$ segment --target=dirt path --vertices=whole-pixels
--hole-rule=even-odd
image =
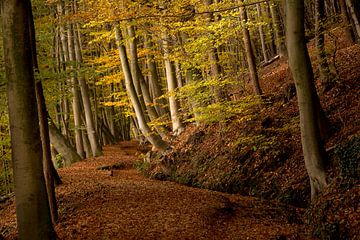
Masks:
[[[104,156],[87,160],[59,170],[64,184],[57,188],[60,218],[56,230],[60,239],[233,239],[310,239],[305,236],[302,225],[297,224],[297,215],[295,210],[280,206],[273,203],[263,202],[257,199],[226,194],[183,186],[170,182],[164,182],[148,179],[140,175],[132,167],[137,159],[134,155],[136,147],[135,142],[125,142],[118,145],[106,147]],[[15,220],[13,205],[9,204],[1,211],[0,229],[3,235],[11,239],[14,234]],[[108,171],[95,170],[98,166],[115,164],[120,162],[124,163],[127,168],[120,170],[114,170],[112,174]]]

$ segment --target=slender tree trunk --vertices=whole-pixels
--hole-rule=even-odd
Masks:
[[[282,23],[279,11],[279,7],[278,3],[274,2],[271,6],[270,9],[273,23],[276,41],[277,51],[280,57],[287,57],[287,50],[285,42],[285,33],[283,23]]]
[[[138,62],[137,51],[137,42],[136,37],[135,30],[134,26],[129,26],[128,29],[129,39],[130,37],[129,44],[129,49],[132,72],[136,74],[132,76],[135,82],[139,82],[145,103],[147,112],[151,121],[156,121],[159,117],[159,116],[155,108],[152,103],[154,102],[151,98],[150,94],[149,89],[146,83]],[[155,126],[156,131],[159,133],[162,138],[166,138],[167,137],[167,133],[166,129],[162,126]]]
[[[266,17],[268,20],[268,21],[270,20],[269,24],[268,22],[268,26],[269,38],[271,38],[267,41],[269,41],[268,47],[269,45],[270,53],[270,58],[274,57],[277,54],[276,49],[276,39],[275,35],[274,30],[275,29],[273,21],[271,21],[271,6],[270,2],[267,2],[266,5]]]
[[[174,64],[175,66],[175,70],[177,82],[177,86],[180,88],[183,87],[184,83],[183,82],[183,78],[181,69],[181,65],[179,61],[178,61]]]
[[[54,169],[51,157],[50,141],[48,124],[47,119],[48,114],[46,109],[45,100],[43,93],[43,90],[41,82],[37,82],[36,85],[36,93],[38,109],[39,114],[41,138],[43,151],[43,164],[45,180],[47,191],[48,198],[52,221],[53,224],[55,224],[58,218],[57,204],[56,199],[55,193],[54,176],[53,178]]]
[[[212,78],[216,79],[217,80],[221,80],[222,71],[221,67],[219,63],[219,53],[218,55],[219,50],[213,46],[215,42],[213,41],[208,51],[211,74]],[[224,100],[226,95],[226,94],[223,89],[223,88],[216,86],[211,88],[215,96],[215,98],[216,102],[220,102]],[[208,13],[210,14],[207,14],[208,20],[210,23],[215,21],[214,16],[212,13]],[[205,6],[209,6],[213,4],[213,0],[205,0]]]
[[[304,2],[301,0],[288,0],[286,9],[287,15],[286,21],[287,35],[287,42],[290,68],[295,81],[299,107],[300,115],[301,139],[306,168],[310,179],[311,191],[311,199],[314,200],[326,186],[326,177],[323,165],[324,161],[324,150],[320,138],[320,133],[319,126],[317,122],[317,109],[316,100],[317,96],[311,64],[305,41],[304,16]]]
[[[350,19],[347,11],[347,7],[345,1],[346,0],[339,0],[341,9],[341,15],[343,24],[347,37],[347,39],[351,42],[349,43],[354,43],[355,41],[355,36],[353,31],[352,31]]]
[[[43,158],[39,126],[39,122],[35,92],[35,86],[31,48],[31,44],[29,23],[31,7],[30,1],[8,0],[3,0],[1,4],[4,50],[5,69],[8,82],[8,96],[12,152],[16,205],[18,234],[18,238],[24,240],[42,240],[55,239],[56,235],[52,223],[43,170],[42,160]]]
[[[102,155],[101,147],[100,146],[98,142],[94,120],[93,114],[92,112],[88,86],[85,79],[84,78],[80,76],[79,81],[82,100],[83,105],[85,114],[85,120],[87,132],[87,135],[89,139],[90,144],[92,153],[92,156],[98,156]],[[78,70],[80,70],[83,61],[82,57],[80,40],[78,37],[77,31],[74,28],[74,32],[73,34],[75,55],[76,61],[78,65]]]
[[[265,63],[269,62],[268,61],[268,57],[266,51],[265,37],[262,25],[261,24],[258,28],[259,32],[261,45],[262,53],[264,60]],[[262,21],[262,14],[261,5],[259,4],[255,5],[257,6],[258,17],[259,21]]]
[[[189,101],[191,106],[193,110],[194,117],[196,125],[196,126],[200,126],[201,123],[200,123],[199,119],[201,119],[201,112],[197,110],[200,106],[201,108],[201,103],[191,96],[190,95],[188,101]],[[186,79],[187,83],[190,83],[195,81],[197,75],[196,70],[197,69],[190,68],[192,69],[188,69],[186,73]]]
[[[149,84],[151,87],[154,94],[154,103],[159,116],[163,116],[168,114],[168,111],[166,107],[167,103],[166,99],[164,98],[159,98],[164,94],[161,86],[160,81],[160,77],[159,77],[156,63],[153,54],[148,54],[147,57],[147,62],[150,73],[149,78]],[[144,44],[147,49],[152,50],[153,46],[149,36],[147,36],[146,35]]]
[[[60,131],[52,120],[53,119],[49,118],[49,127],[50,141],[54,147],[61,155],[65,160],[65,166],[69,166],[74,163],[80,161],[81,161],[82,158],[71,145],[67,139],[62,135]]]
[[[125,75],[125,86],[135,111],[136,116],[138,120],[140,130],[141,130],[144,135],[149,141],[152,145],[160,151],[164,151],[168,148],[168,144],[162,140],[160,136],[152,132],[147,123],[144,112],[143,112],[133,83],[132,78],[130,67],[128,61],[125,47],[121,44],[122,38],[120,30],[116,23],[114,24],[116,39],[118,46],[119,54],[124,75]]]
[[[245,49],[248,65],[249,72],[250,74],[250,78],[252,82],[253,87],[255,95],[262,95],[262,91],[260,87],[259,80],[256,67],[255,57],[253,51],[250,37],[250,33],[246,25],[247,19],[247,15],[246,10],[244,7],[240,7],[240,17],[243,24],[242,23],[243,33],[243,38]],[[243,3],[243,0],[240,0],[240,3]]]
[[[84,159],[85,155],[81,130],[82,125],[81,114],[81,108],[80,97],[79,84],[78,80],[76,76],[75,68],[74,64],[76,60],[75,57],[75,50],[74,43],[73,28],[72,24],[68,24],[68,41],[69,57],[70,65],[71,77],[73,100],[72,105],[73,109],[75,133],[75,142],[77,151],[79,155]]]
[[[349,8],[350,14],[352,18],[357,35],[357,39],[360,39],[360,26],[358,18],[356,13],[355,10],[352,0],[345,0],[346,2],[347,7]]]
[[[324,0],[315,0],[315,27],[316,51],[318,63],[318,66],[320,74],[320,81],[324,92],[330,89],[331,87],[331,77],[332,77],[327,59],[325,47],[325,38],[324,34],[325,28],[324,26],[325,22],[325,14],[324,9],[325,7]]]
[[[169,58],[169,38],[166,32],[163,32],[163,41],[164,59],[166,72],[167,86],[168,84],[169,101],[170,111],[172,126],[172,130],[174,135],[179,135],[183,130],[184,129],[182,123],[180,119],[178,103],[175,96],[175,91],[177,87],[177,82],[175,74],[175,70],[174,65]]]
[[[40,132],[42,144],[43,156],[43,162],[44,174],[47,192],[52,221],[53,224],[55,224],[58,218],[58,212],[56,198],[55,193],[55,189],[53,173],[54,168],[52,165],[50,144],[49,133],[47,118],[48,114],[44,95],[43,90],[42,83],[43,82],[39,81],[35,83],[35,88],[40,127]],[[36,73],[39,73],[36,44],[35,29],[33,18],[32,11],[29,11],[29,27],[31,47],[33,66]],[[31,9],[31,1],[30,3],[29,9]]]
[[[65,14],[64,4],[63,0],[59,0],[57,6],[59,24],[59,30],[61,46],[61,49],[63,53],[64,63],[66,64],[69,60],[69,51],[66,37],[66,33],[64,23],[63,17]]]

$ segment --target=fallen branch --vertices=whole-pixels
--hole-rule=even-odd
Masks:
[[[280,58],[280,55],[277,55],[275,56],[271,59],[266,62],[264,62],[260,63],[260,67],[264,67],[270,64]]]
[[[126,164],[122,162],[118,162],[120,163],[116,163],[111,165],[103,165],[96,168],[96,170],[108,170],[106,171],[113,170],[121,170],[126,168]]]

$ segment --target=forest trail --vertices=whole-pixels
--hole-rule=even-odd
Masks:
[[[105,147],[104,156],[89,159],[59,170],[63,183],[57,190],[60,217],[55,229],[60,239],[233,239],[309,239],[304,232],[304,228],[298,218],[298,210],[274,203],[264,202],[255,198],[227,194],[184,186],[172,182],[152,180],[141,176],[133,166],[138,159],[135,155],[137,146],[135,142],[123,142],[116,145]],[[15,232],[15,213],[13,204],[10,204],[0,211],[3,220],[0,220],[0,229],[3,235],[7,230],[9,239],[13,239]],[[105,170],[96,170],[100,166],[109,165],[122,163],[124,168],[112,172]]]

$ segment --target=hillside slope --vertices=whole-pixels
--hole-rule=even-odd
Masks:
[[[310,187],[302,155],[297,102],[290,72],[286,61],[282,58],[261,70],[261,84],[265,94],[266,104],[260,112],[256,108],[250,121],[233,118],[225,124],[216,124],[198,127],[188,126],[185,132],[175,140],[173,149],[165,156],[153,156],[151,163],[146,166],[144,173],[153,178],[170,180],[197,187],[275,200],[299,207],[309,207],[310,193]],[[331,52],[330,61],[335,64],[338,75],[331,90],[320,94],[321,103],[329,120],[328,138],[325,144],[327,152],[327,170],[329,178],[329,185],[322,197],[308,208],[305,220],[314,234],[325,239],[359,239],[360,219],[359,199],[360,193],[359,189],[360,117],[359,109],[360,83],[360,45],[350,45],[343,41],[341,30],[335,30],[332,34],[335,38],[328,37],[329,52]],[[309,43],[310,52],[315,67],[313,43]],[[315,69],[315,77],[319,73]]]

